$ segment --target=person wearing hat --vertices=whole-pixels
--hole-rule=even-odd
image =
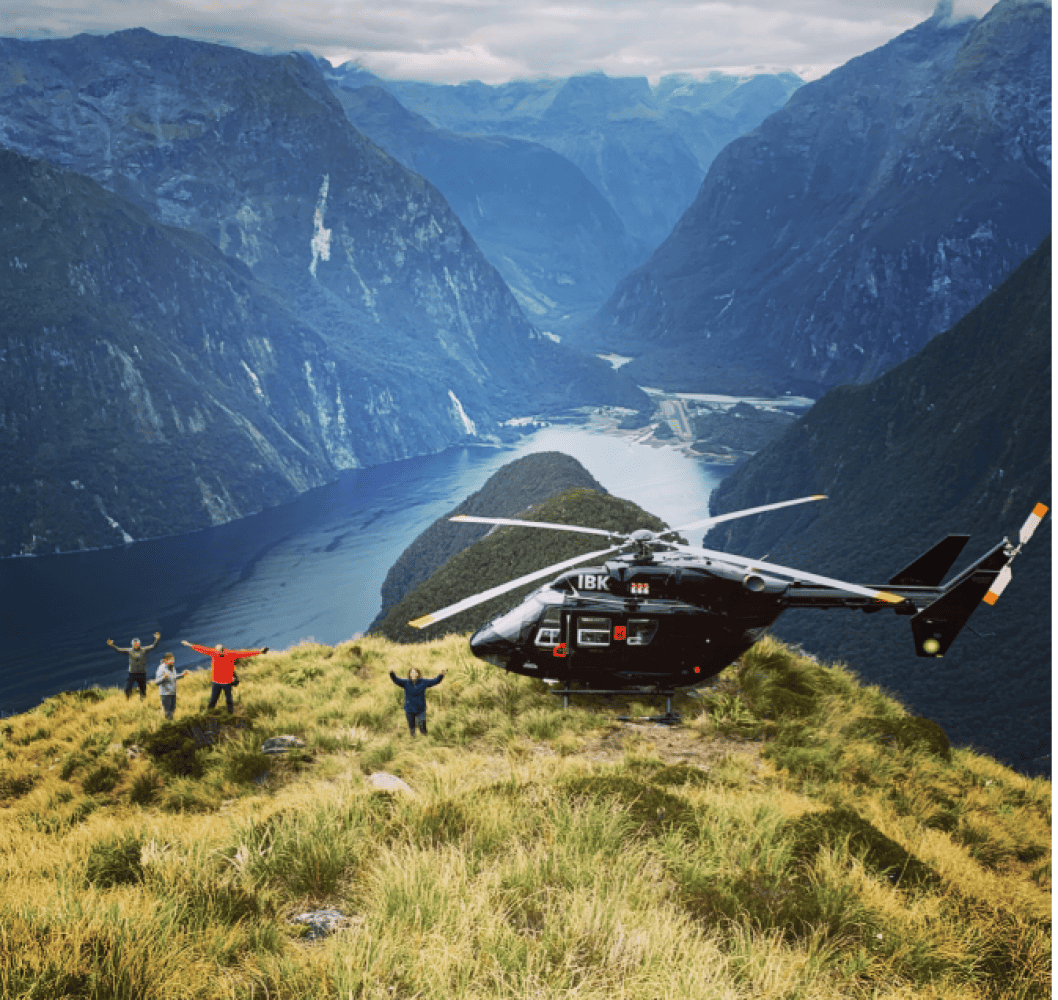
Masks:
[[[107,639],[107,644],[117,651],[128,655],[129,665],[129,671],[125,689],[126,699],[130,698],[134,684],[139,687],[142,701],[146,699],[147,667],[147,654],[155,648],[160,640],[160,632],[154,632],[155,640],[152,645],[143,647],[138,638],[132,639],[131,647],[127,648],[117,647],[112,639]]]
[[[269,651],[268,647],[250,650],[230,650],[219,644],[212,648],[197,644],[192,644],[183,639],[182,644],[210,658],[212,662],[212,690],[207,709],[211,709],[216,705],[222,690],[225,696],[226,703],[229,714],[234,712],[232,690],[236,660],[243,657],[252,657]]]

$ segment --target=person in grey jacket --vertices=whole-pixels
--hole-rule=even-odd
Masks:
[[[138,638],[133,638],[131,647],[127,648],[117,647],[112,639],[107,639],[107,644],[117,651],[128,655],[129,663],[129,672],[125,689],[126,698],[130,698],[134,683],[139,687],[142,701],[146,699],[147,665],[147,654],[155,648],[160,640],[160,633],[156,631],[154,643],[149,646],[143,647]]]
[[[394,672],[390,671],[391,680],[405,690],[405,699],[404,708],[410,732],[413,738],[416,734],[416,725],[418,725],[423,735],[427,735],[425,690],[429,687],[439,684],[444,677],[446,671],[441,671],[437,677],[427,680],[423,679],[420,671],[413,667],[409,672],[407,680],[397,677]]]
[[[175,656],[171,653],[165,653],[157,669],[155,680],[161,700],[166,719],[172,719],[174,715],[176,702],[176,681],[188,675],[189,671],[185,670],[180,674],[176,673],[174,668]]]

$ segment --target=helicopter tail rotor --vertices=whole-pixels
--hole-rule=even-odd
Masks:
[[[1017,546],[1005,539],[953,580],[940,597],[913,617],[911,623],[918,656],[938,658],[944,655],[980,602],[993,606],[1012,579],[1011,563],[1032,536],[1049,508],[1040,502],[1020,529]]]

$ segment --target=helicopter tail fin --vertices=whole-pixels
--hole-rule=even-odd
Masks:
[[[981,601],[993,606],[1012,578],[1010,564],[1032,535],[1049,508],[1038,503],[1020,531],[1017,545],[1012,545],[1006,538],[949,583],[940,597],[914,616],[911,621],[916,650],[920,657],[942,657]],[[902,573],[908,573],[921,562],[929,558],[946,543],[941,543]]]
[[[920,586],[935,587],[940,585],[945,576],[961,553],[970,535],[951,534],[945,538],[890,579],[889,584],[895,586]]]

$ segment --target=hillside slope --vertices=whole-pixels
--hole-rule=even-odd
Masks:
[[[1051,505],[1051,242],[1049,238],[999,289],[915,357],[867,386],[834,389],[779,439],[766,447],[722,483],[711,501],[717,513],[821,491],[831,499],[810,509],[726,525],[709,534],[707,545],[749,555],[770,553],[773,560],[842,578],[882,583],[948,532],[973,535],[955,571],[1007,535],[1013,538],[1037,501]],[[941,723],[957,742],[973,742],[1014,765],[1042,773],[1049,769],[1051,705],[1051,520],[1049,516],[1014,565],[1014,579],[995,608],[981,608],[969,623],[981,634],[965,631],[942,661],[922,661],[915,656],[904,624],[884,615],[862,620],[846,615],[788,613],[775,625],[775,634],[848,661],[872,681],[897,691],[918,711]]]
[[[203,670],[180,682],[175,721],[164,724],[156,700],[128,703],[118,688],[68,692],[0,723],[0,993],[8,1000],[306,997],[533,998],[789,1000],[794,995],[818,1000],[1044,1000],[1051,995],[1051,789],[968,750],[948,748],[942,732],[841,668],[810,662],[771,642],[757,648],[699,699],[678,699],[687,723],[676,728],[617,722],[616,713],[643,715],[653,706],[641,700],[592,701],[563,710],[541,683],[474,662],[462,636],[415,646],[398,646],[373,636],[331,647],[305,644],[254,659],[242,670],[235,717],[202,712],[210,681]],[[412,667],[445,680],[428,692],[429,736],[409,739],[390,669],[405,676]]]
[[[505,465],[488,479],[482,488],[432,524],[407,547],[387,573],[381,589],[382,602],[380,611],[368,630],[374,630],[386,616],[390,608],[447,562],[453,556],[489,533],[489,525],[452,523],[450,518],[459,515],[514,517],[531,506],[544,502],[557,493],[576,488],[592,490],[603,495],[607,492],[577,460],[558,452],[542,452],[532,454]]]

